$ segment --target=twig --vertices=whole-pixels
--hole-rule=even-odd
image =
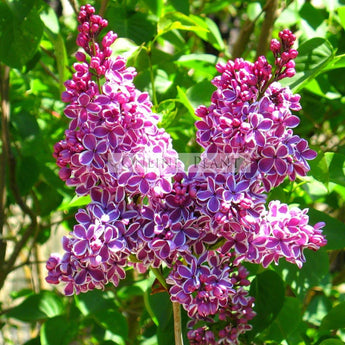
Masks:
[[[242,57],[243,54],[246,49],[248,43],[250,38],[250,36],[253,32],[255,27],[255,25],[259,18],[261,17],[265,10],[265,8],[263,8],[257,16],[256,16],[253,21],[248,18],[242,27],[238,37],[233,46],[232,53],[232,58]]]
[[[6,165],[7,157],[6,138],[6,134],[4,130],[2,130],[1,133],[2,151],[0,157],[0,270],[2,270],[5,258],[6,250],[6,242],[3,238],[4,232],[4,228],[6,221],[5,204],[6,206]],[[8,97],[8,89],[4,86],[8,84],[9,74],[10,69],[4,66],[0,66],[0,78],[1,88],[0,92],[1,102],[1,111],[3,115],[5,108],[5,114],[9,114],[6,108],[9,106],[7,101]],[[7,119],[4,114],[1,118],[1,127],[3,128],[7,126],[8,119]]]
[[[105,13],[105,11],[107,7],[109,0],[102,0],[99,12],[99,14],[102,18],[103,17]]]
[[[156,107],[158,104],[157,95],[156,93],[154,73],[152,62],[152,58],[151,45],[150,45],[147,50],[147,53],[149,62],[150,80],[151,84],[152,96],[153,105]]]
[[[40,260],[38,260],[30,261],[30,259],[28,256],[27,260],[15,266],[14,265],[11,269],[11,273],[12,272],[25,266],[32,265],[42,264],[46,264],[46,261]]]
[[[59,82],[59,80],[49,68],[41,61],[39,61],[39,63],[45,72],[50,76],[56,81]]]
[[[174,327],[175,345],[183,345],[182,329],[181,324],[181,308],[179,303],[177,302],[172,302],[173,307]]]
[[[247,19],[245,23],[244,23],[240,32],[237,39],[233,45],[231,55],[233,59],[236,58],[241,57],[246,48],[247,45],[249,41],[250,36],[252,33],[254,29],[255,25],[255,21],[251,21],[250,19]]]
[[[265,55],[268,49],[270,40],[271,40],[272,32],[274,23],[278,16],[278,0],[268,0],[265,5],[263,10],[265,11],[265,18],[263,23],[261,27],[261,31],[257,48],[257,54],[256,52],[257,57],[262,56],[260,55]]]
[[[3,262],[0,273],[0,290],[2,287],[6,277],[9,273],[14,265],[17,258],[20,252],[27,242],[30,237],[34,234],[37,228],[37,217],[36,215],[25,202],[22,198],[19,191],[16,179],[16,162],[11,148],[10,133],[9,129],[10,119],[9,85],[10,81],[9,70],[9,66],[0,66],[2,71],[1,76],[1,104],[2,144],[3,150],[5,153],[9,176],[9,185],[16,202],[24,214],[28,215],[31,221],[31,223],[15,246],[7,262]]]

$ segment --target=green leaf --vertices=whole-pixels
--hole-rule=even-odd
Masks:
[[[340,185],[345,186],[345,155],[338,153],[331,152],[327,152],[323,154],[319,154],[317,158],[310,162],[311,170],[313,177],[323,183],[327,186],[329,182],[332,182]]]
[[[147,293],[145,303],[148,303],[148,310],[155,315],[152,318],[157,325],[157,332],[156,330],[158,345],[175,345],[174,334],[174,324],[172,307],[172,303],[169,297],[169,294],[165,292],[161,292],[159,293],[151,294]],[[186,333],[186,326],[188,317],[184,310],[181,310],[182,326],[182,333]]]
[[[187,55],[183,55],[178,58],[175,62],[177,65],[182,66],[186,68],[193,69],[194,71],[198,71],[209,79],[213,78],[216,72],[215,65],[218,61],[218,57],[210,54],[189,54]],[[210,82],[207,83],[211,85],[210,86],[214,88]]]
[[[60,205],[59,210],[67,210],[74,207],[81,207],[86,205],[90,203],[91,202],[91,198],[90,195],[82,196],[75,195],[71,200],[65,203],[61,204],[61,207]]]
[[[67,78],[68,72],[68,61],[65,43],[63,38],[59,33],[54,40],[54,44],[56,60],[58,73],[59,77],[59,81],[60,93],[62,93],[65,89],[64,83]]]
[[[261,2],[254,1],[250,3],[249,2],[247,8],[247,12],[248,18],[252,21],[253,21],[260,15],[262,11],[262,7],[260,3]]]
[[[162,128],[166,129],[175,122],[175,121],[177,114],[176,103],[174,99],[167,99],[158,104],[157,113],[161,115],[162,116],[160,121],[158,125]]]
[[[103,310],[99,310],[93,314],[96,320],[104,329],[109,331],[114,334],[118,335],[124,339],[128,339],[128,326],[126,318],[122,314],[121,312],[116,309],[110,309],[108,308]]]
[[[111,29],[118,34],[118,36],[133,40],[138,45],[152,40],[156,33],[156,28],[154,20],[147,14],[140,12],[135,12],[129,11],[121,4],[114,4],[110,3],[107,12],[107,17],[109,24],[109,29]]]
[[[304,314],[303,318],[306,322],[311,323],[317,326],[320,326],[322,320],[332,307],[332,303],[331,302],[324,294],[319,294],[321,295],[315,295],[310,302],[307,307],[307,309]]]
[[[338,55],[334,57],[334,58],[331,62],[327,67],[325,71],[341,68],[344,68],[345,66],[345,54],[341,54],[343,55]]]
[[[203,25],[201,27],[199,21],[195,19],[195,17],[188,16],[180,12],[168,12],[161,17],[158,23],[158,29],[157,36],[160,36],[174,30],[180,30],[193,31],[197,33],[202,32],[206,32],[209,30]]]
[[[175,10],[184,14],[188,16],[189,14],[189,1],[173,0],[169,0],[168,2],[172,5]]]
[[[320,77],[326,77],[326,76],[327,75],[323,74],[316,79],[312,79],[309,83],[305,85],[305,89],[315,94],[315,95],[323,97],[329,99],[336,99],[341,97],[342,95],[331,85],[329,81],[324,78],[322,78],[320,81]]]
[[[341,6],[343,7],[338,7],[337,10],[340,21],[341,26],[342,26],[344,30],[345,28],[345,6]]]
[[[161,16],[163,8],[164,8],[164,1],[162,0],[142,0],[151,12],[157,16],[158,18]]]
[[[338,339],[329,338],[329,339],[324,340],[318,345],[344,345],[344,342]]]
[[[345,224],[341,221],[336,218],[330,216],[326,213],[310,208],[308,214],[310,219],[310,223],[314,224],[322,221],[326,223],[323,233],[326,237],[327,241],[326,249],[331,250],[339,250],[345,248]]]
[[[42,326],[40,332],[40,337],[41,345],[69,345],[73,339],[75,334],[77,330],[77,326],[73,321],[71,324],[71,320],[67,319],[66,316],[57,316],[46,321]]]
[[[200,119],[195,115],[195,111],[192,105],[183,89],[181,87],[177,86],[177,91],[178,93],[177,98],[186,108],[187,109],[190,116],[193,121],[196,121]]]
[[[312,79],[322,72],[326,70],[326,68],[334,58],[335,51],[331,44],[327,40],[323,38],[316,37],[309,40],[303,43],[298,49],[299,53],[298,57],[296,59],[296,68],[297,74],[292,78],[288,78],[283,81],[282,84],[287,85],[296,92],[302,88]]]
[[[150,307],[158,322],[159,327],[163,329],[170,328],[168,327],[171,322],[173,313],[172,312],[172,303],[167,292],[162,292],[161,293],[149,294],[148,296],[148,300]]]
[[[41,14],[40,13],[40,18],[48,31],[56,35],[59,33],[60,29],[59,22],[56,14],[52,7],[48,6],[45,6],[45,7]]]
[[[329,181],[338,184],[345,186],[345,155],[343,155],[338,153],[330,152],[326,152],[324,155],[328,169],[329,173]]]
[[[345,328],[345,302],[341,302],[329,311],[329,312],[323,319],[321,323],[320,329],[323,330],[335,330],[343,328]]]
[[[42,36],[43,30],[43,26],[38,12],[38,8],[36,0],[17,1],[0,2],[0,60],[10,67],[19,69],[32,59],[35,54]]]
[[[32,188],[39,178],[40,170],[39,164],[36,159],[32,156],[24,156],[19,160],[16,175],[18,185],[21,195],[26,195]]]
[[[91,315],[102,311],[108,309],[112,309],[116,308],[114,301],[107,296],[105,292],[98,290],[92,290],[85,294],[81,294],[77,296],[75,296],[76,304],[78,308],[84,316]]]
[[[302,18],[304,18],[311,27],[315,30],[327,19],[327,12],[323,9],[318,9],[308,2],[306,2],[302,7],[300,11],[299,12]]]
[[[286,297],[283,305],[278,315],[269,328],[265,337],[268,340],[272,340],[276,341],[280,343],[282,340],[286,339],[295,331],[302,320],[301,316],[302,314],[302,307],[301,303],[297,298],[291,297]]]
[[[201,38],[212,45],[213,47],[219,51],[224,51],[225,47],[225,45],[222,37],[218,27],[215,23],[214,21],[207,17],[208,18],[203,18],[199,16],[191,15],[190,18],[191,18],[201,27],[205,29],[196,31],[196,34]]]
[[[38,198],[40,210],[40,215],[42,216],[46,216],[48,215],[56,209],[60,205],[63,200],[63,196],[59,193],[58,194],[56,188],[42,181],[35,189],[37,198]]]
[[[255,298],[255,305],[254,309],[257,314],[251,323],[253,326],[253,330],[249,333],[251,338],[269,326],[277,316],[283,306],[285,290],[283,282],[279,275],[275,272],[271,270],[267,270],[257,275],[251,285],[250,292],[249,294]]]
[[[19,113],[15,112],[14,113],[11,120],[11,124],[15,127],[18,134],[24,139],[31,139],[39,134],[40,129],[36,119],[32,114],[25,110],[22,110],[18,112]]]
[[[321,249],[315,252],[310,250],[305,250],[304,254],[306,258],[306,261],[301,269],[300,269],[295,265],[285,261],[281,259],[278,266],[274,266],[274,270],[279,273],[285,282],[290,285],[293,290],[298,297],[302,300],[309,289],[314,286],[317,286],[325,275],[328,273],[329,267],[329,261],[327,252]]]
[[[201,105],[205,105],[208,106],[211,102],[211,98],[212,94],[215,90],[215,88],[209,81],[205,80],[204,81],[197,83],[191,87],[186,91],[186,94],[193,108],[196,108]]]
[[[25,299],[22,303],[10,310],[7,314],[7,316],[23,321],[30,322],[41,320],[48,318],[52,318],[56,316],[64,313],[64,309],[63,304],[61,298],[54,293],[49,291],[43,291],[38,294],[31,295]]]
[[[103,328],[109,331],[113,334],[117,335],[125,339],[128,337],[128,326],[125,318],[119,310],[114,301],[114,297],[113,293],[109,292],[107,293],[103,291],[97,290],[93,290],[85,294],[81,294],[75,297],[77,307],[85,317],[91,317]]]

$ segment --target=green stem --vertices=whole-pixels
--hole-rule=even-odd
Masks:
[[[151,85],[152,91],[152,97],[153,105],[157,107],[158,103],[155,86],[154,75],[153,67],[152,62],[151,49],[151,45],[148,46],[147,53],[149,62],[150,78]]]
[[[159,268],[155,268],[151,267],[151,270],[157,279],[166,290],[168,290],[168,286],[164,277],[160,269]]]
[[[175,345],[184,345],[183,342],[182,332],[181,319],[181,314],[180,303],[176,302],[172,302],[173,312],[174,323],[174,327]],[[157,279],[166,290],[168,290],[168,286],[164,277],[160,269],[158,268],[151,268],[152,272],[153,272]]]

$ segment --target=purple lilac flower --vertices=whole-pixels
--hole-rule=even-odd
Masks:
[[[244,261],[260,264],[266,267],[282,258],[301,267],[305,261],[304,249],[317,250],[326,244],[322,231],[323,223],[310,226],[307,211],[274,201],[265,206],[267,193],[288,178],[293,180],[309,171],[308,160],[315,158],[316,153],[308,147],[307,141],[294,134],[293,130],[299,123],[298,117],[292,113],[301,109],[299,96],[280,84],[278,80],[295,75],[294,60],[298,52],[292,48],[296,38],[288,29],[279,33],[280,41],[272,39],[271,46],[275,61],[273,67],[261,56],[253,63],[240,59],[216,65],[219,74],[212,82],[217,89],[212,95],[210,107],[200,106],[196,111],[197,142],[204,148],[200,163],[191,167],[185,172],[168,134],[157,126],[160,117],[152,113],[149,95],[136,89],[133,83],[136,72],[134,68],[126,66],[124,57],[111,57],[111,45],[118,37],[110,30],[99,43],[98,37],[108,22],[96,14],[94,8],[88,4],[80,9],[77,43],[86,53],[77,52],[72,80],[66,82],[62,99],[68,103],[64,112],[70,123],[64,138],[54,146],[54,156],[60,169],[59,176],[80,195],[91,195],[91,203],[77,212],[75,225],[72,232],[63,238],[64,255],[52,254],[46,265],[48,272],[47,281],[52,284],[64,283],[66,295],[104,288],[109,283],[117,286],[125,276],[125,266],[134,266],[140,273],[151,267],[158,268],[163,264],[171,270],[166,280],[171,300],[181,304],[190,318],[188,336],[190,344],[237,344],[240,335],[251,329],[250,321],[255,315],[253,308],[254,299],[248,295],[248,273],[240,263]]]

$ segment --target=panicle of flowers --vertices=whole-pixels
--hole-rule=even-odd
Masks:
[[[315,158],[316,153],[309,148],[306,140],[293,133],[293,129],[299,124],[299,118],[292,113],[301,109],[299,96],[280,84],[278,80],[295,75],[294,62],[298,52],[292,48],[296,38],[288,29],[279,33],[280,41],[272,39],[271,46],[275,61],[272,67],[262,55],[253,63],[240,59],[216,65],[219,74],[212,82],[217,89],[212,95],[210,107],[200,106],[195,112],[201,119],[196,122],[197,141],[204,149],[200,163],[190,167],[185,171],[172,144],[170,136],[157,126],[159,118],[154,114],[148,94],[141,92],[134,87],[135,68],[127,67],[125,58],[112,56],[111,45],[117,37],[111,30],[100,39],[102,30],[108,23],[94,12],[94,8],[87,4],[80,9],[77,44],[86,52],[78,52],[72,80],[66,82],[63,100],[68,103],[64,112],[70,122],[64,138],[54,146],[54,156],[60,169],[60,178],[75,188],[77,195],[91,195],[91,203],[78,211],[75,217],[77,222],[69,236],[63,238],[64,255],[52,254],[47,263],[47,281],[53,284],[64,283],[66,295],[104,288],[109,282],[116,286],[125,276],[125,267],[129,265],[142,272],[151,267],[158,268],[163,264],[171,270],[166,280],[171,300],[181,304],[190,318],[188,336],[190,344],[209,345],[238,344],[240,335],[251,329],[249,321],[255,316],[253,309],[254,299],[248,295],[248,273],[241,263],[245,261],[266,266],[283,258],[301,267],[305,260],[303,249],[316,250],[327,243],[322,233],[323,222],[311,227],[306,211],[273,200],[266,207],[266,193],[287,179],[293,180],[309,171],[308,160]]]
[[[142,199],[146,196],[151,199],[160,198],[172,189],[171,179],[183,166],[172,146],[171,139],[165,131],[157,126],[158,116],[152,113],[152,105],[147,93],[143,93],[136,89],[132,81],[137,72],[131,67],[126,67],[126,60],[121,57],[113,58],[110,46],[118,36],[110,31],[98,42],[101,32],[107,25],[107,21],[96,15],[93,6],[85,5],[80,9],[77,43],[86,53],[79,51],[76,55],[78,63],[74,64],[75,72],[72,79],[65,83],[66,89],[62,97],[67,104],[64,113],[70,121],[63,140],[57,143],[54,148],[54,156],[60,169],[59,176],[69,186],[74,186],[78,195],[91,195],[92,202],[85,209],[80,209],[76,215],[77,223],[69,236],[63,239],[64,256],[53,255],[48,262],[48,272],[47,282],[54,283],[65,282],[65,294],[85,292],[94,288],[102,288],[109,283],[116,285],[125,275],[124,268],[128,263],[129,255],[140,256],[146,249],[148,260],[145,264],[159,266],[160,262],[149,244],[142,239],[139,230],[149,228],[153,220],[150,206],[140,207]]]
[[[179,261],[174,267],[167,281],[171,285],[170,292],[172,301],[178,302],[183,306],[191,320],[188,324],[189,331],[188,336],[191,344],[237,344],[240,335],[251,329],[251,327],[248,323],[255,315],[252,309],[254,298],[249,296],[245,287],[251,283],[247,280],[248,272],[242,265],[233,265],[233,253],[222,254],[219,252],[210,250],[204,253],[197,258],[194,256],[186,257],[187,266]],[[204,321],[206,326],[198,327],[200,321]]]
[[[212,219],[212,229],[226,240],[222,252],[227,252],[232,249],[237,253],[236,262],[245,261],[260,263],[266,268],[272,261],[277,263],[282,256],[301,267],[304,261],[303,249],[310,248],[315,250],[327,243],[320,232],[323,223],[317,224],[313,227],[308,224],[307,210],[291,209],[277,201],[269,203],[267,211],[265,204],[267,192],[282,183],[286,177],[293,181],[297,175],[304,176],[310,168],[307,161],[316,157],[316,152],[310,149],[306,140],[293,133],[293,129],[299,124],[299,118],[291,112],[301,110],[299,102],[301,96],[293,94],[289,88],[281,85],[277,80],[294,75],[294,64],[293,59],[297,57],[297,51],[291,48],[297,38],[287,28],[279,34],[280,40],[272,40],[271,49],[275,58],[275,67],[270,66],[263,56],[253,63],[240,59],[217,65],[217,69],[221,74],[212,81],[218,89],[213,93],[210,107],[200,106],[195,113],[202,119],[196,123],[198,143],[205,149],[200,164],[193,169],[196,175],[205,175],[205,167],[213,167],[204,181],[197,185],[198,204]],[[229,167],[224,157],[231,157],[236,161],[229,166],[236,167],[235,171],[228,171]]]

